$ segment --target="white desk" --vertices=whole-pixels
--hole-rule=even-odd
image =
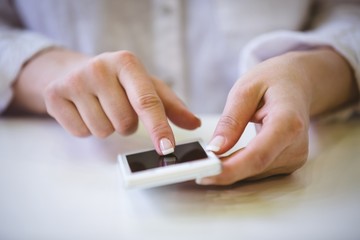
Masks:
[[[227,239],[360,239],[360,120],[353,120],[345,124],[333,124],[313,126],[311,132],[311,149],[310,158],[305,166],[290,176],[272,178],[262,181],[250,183],[242,183],[229,187],[202,187],[190,182],[147,190],[125,191],[122,187],[116,160],[117,153],[152,146],[143,128],[134,135],[126,138],[114,135],[104,140],[97,139],[92,137],[83,139],[72,137],[53,121],[48,119],[9,119],[1,118],[0,123],[0,239],[157,239]],[[175,130],[178,140],[200,137],[207,141],[210,137],[215,126],[217,118],[213,116],[204,116],[203,127],[195,132]],[[252,129],[248,128],[241,144],[246,143],[253,135]]]

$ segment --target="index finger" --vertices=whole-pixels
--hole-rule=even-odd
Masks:
[[[170,126],[161,100],[157,93],[154,85],[150,77],[141,63],[132,53],[125,51],[117,53],[117,71],[119,80],[126,93],[130,103],[150,134],[152,141],[158,153],[164,155],[171,153],[174,151],[175,142],[172,130]]]

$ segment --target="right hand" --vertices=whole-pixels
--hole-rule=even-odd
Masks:
[[[159,154],[166,154],[171,152],[175,145],[175,140],[170,126],[168,122],[168,117],[174,124],[186,129],[193,129],[200,126],[200,120],[188,110],[180,100],[165,83],[149,75],[142,64],[132,53],[125,51],[103,53],[93,58],[83,57],[78,57],[77,64],[62,64],[66,67],[56,67],[54,72],[48,78],[52,79],[42,90],[43,99],[47,112],[53,117],[67,130],[75,136],[87,136],[91,134],[102,138],[111,134],[115,131],[123,135],[131,134],[136,130],[139,117],[149,133],[156,149]],[[41,61],[37,64],[32,65],[43,69],[49,66],[41,66],[41,64],[61,64],[68,61],[75,54],[62,50],[53,50],[38,56],[43,60],[34,58]],[[56,56],[61,56],[61,60],[56,60]],[[29,63],[26,67],[32,66]]]

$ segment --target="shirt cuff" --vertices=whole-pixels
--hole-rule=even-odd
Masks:
[[[12,30],[10,31],[0,32],[0,66],[2,66],[0,70],[0,113],[4,111],[10,103],[13,96],[12,86],[18,75],[23,65],[32,57],[37,53],[45,49],[56,45],[46,38],[34,33],[24,31]]]
[[[249,43],[244,49],[241,56],[240,66],[240,74],[242,74],[257,64],[267,59],[292,51],[296,51],[307,50],[320,47],[329,46],[331,47],[346,59],[352,68],[358,85],[358,90],[360,87],[360,7],[354,8],[350,6],[346,6],[338,9],[331,14],[330,20],[325,23],[320,27],[312,31],[307,32],[281,31],[271,33],[260,36]],[[333,115],[331,119],[347,119],[354,114],[357,115],[360,113],[360,104],[359,102],[352,106],[341,110],[341,114]]]

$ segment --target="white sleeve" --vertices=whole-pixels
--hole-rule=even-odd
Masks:
[[[240,64],[240,73],[242,74],[255,65],[269,58],[283,54],[290,51],[304,50],[322,46],[330,46],[345,58],[351,66],[354,72],[358,85],[360,90],[360,4],[343,4],[334,6],[324,13],[313,30],[305,32],[285,31],[280,31],[267,34],[260,36],[249,43],[242,52]],[[360,110],[360,105],[358,102],[357,105],[343,111],[337,116],[340,118],[346,118]]]
[[[55,45],[51,41],[44,37],[29,31],[18,29],[12,26],[9,12],[7,12],[6,6],[2,5],[0,11],[0,82],[0,113],[6,109],[11,100],[13,94],[12,85],[20,71],[24,63],[37,53],[49,47]]]

